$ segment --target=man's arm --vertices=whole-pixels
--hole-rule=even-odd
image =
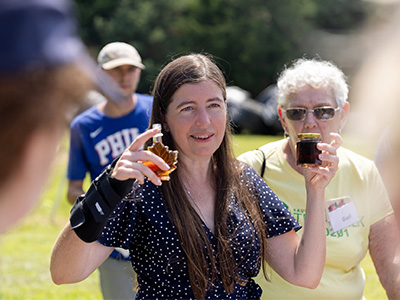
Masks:
[[[68,184],[68,188],[67,197],[69,203],[74,204],[77,198],[84,193],[83,188],[83,180],[69,180]]]
[[[400,234],[394,214],[392,214],[372,225],[370,230],[369,239],[369,251],[380,281],[386,292],[389,299],[400,299],[400,242]]]

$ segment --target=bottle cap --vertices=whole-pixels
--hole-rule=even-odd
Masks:
[[[310,139],[319,139],[321,137],[320,133],[299,133],[298,136],[299,139],[309,138]]]
[[[154,123],[152,126],[153,129],[157,129],[160,131],[153,137],[158,137],[163,136],[163,134],[161,130],[162,130],[162,125],[158,123]]]

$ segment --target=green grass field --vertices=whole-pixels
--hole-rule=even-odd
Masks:
[[[84,281],[76,284],[57,286],[52,283],[49,272],[49,262],[52,245],[68,219],[70,207],[66,199],[66,182],[65,178],[67,155],[67,144],[63,143],[53,169],[52,174],[45,189],[41,200],[30,214],[17,226],[1,237],[0,246],[0,299],[35,299],[39,300],[48,299],[102,299],[97,271]],[[367,256],[362,263],[366,274],[366,284],[365,295],[368,300],[377,299],[387,299],[385,293],[379,283],[369,256]],[[234,138],[235,153],[239,154],[256,148],[272,140],[280,139],[280,137],[239,135]],[[348,138],[344,140],[346,146],[368,157],[372,157],[373,145],[367,141],[360,141]]]

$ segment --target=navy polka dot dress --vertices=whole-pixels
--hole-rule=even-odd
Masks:
[[[123,201],[110,218],[98,241],[104,245],[129,249],[132,265],[137,275],[139,290],[135,299],[195,299],[191,288],[186,261],[177,233],[162,199],[161,191],[149,181],[135,189],[135,201]],[[240,263],[238,270],[239,277],[248,279],[247,284],[235,284],[233,294],[226,294],[221,282],[214,282],[211,288],[206,295],[205,299],[259,299],[261,295],[261,289],[251,278],[256,276],[260,269],[260,244],[257,238],[253,241],[253,227],[246,220],[243,212],[232,197],[230,201],[230,213],[228,227],[231,232],[236,232],[236,237],[232,241],[233,254],[236,262]],[[267,237],[273,237],[287,232],[293,229],[297,230],[301,228],[277,197],[252,168],[246,166],[243,182],[249,185],[250,190],[255,188],[247,182],[253,182],[259,196],[260,204],[267,227]],[[216,254],[217,253],[216,238],[203,222],[203,227]],[[247,259],[242,260],[245,254]]]

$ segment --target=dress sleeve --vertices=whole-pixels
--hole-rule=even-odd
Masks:
[[[125,249],[129,249],[135,235],[135,231],[137,227],[138,217],[138,207],[140,204],[141,200],[134,200],[130,201],[123,201],[118,205],[110,216],[109,220],[104,228],[100,237],[98,240],[100,243],[106,246],[123,248]]]
[[[245,166],[244,172],[247,178],[252,184],[249,184],[249,190],[255,189],[254,191],[258,196],[263,218],[267,226],[267,238],[277,236],[288,232],[292,230],[298,231],[302,227],[295,219],[284,205],[261,177],[257,174],[255,170],[248,166]]]

